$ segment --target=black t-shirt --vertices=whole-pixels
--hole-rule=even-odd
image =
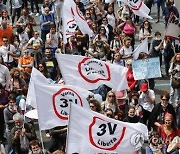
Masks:
[[[56,58],[53,58],[53,57],[49,59],[45,58],[42,60],[42,63],[46,63],[45,64],[47,68],[47,70],[50,75],[52,80],[56,80],[55,79],[57,75],[57,71],[58,65]]]

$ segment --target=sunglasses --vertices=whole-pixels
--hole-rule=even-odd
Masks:
[[[107,97],[116,97],[114,95],[110,95]]]
[[[162,99],[160,100],[166,101],[169,99]]]
[[[8,40],[3,40],[3,42],[8,42]]]

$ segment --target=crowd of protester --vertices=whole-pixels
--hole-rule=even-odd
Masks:
[[[84,35],[79,29],[76,29],[76,33],[68,38],[67,44],[63,44],[63,33],[61,29],[63,23],[61,10],[63,4],[63,0],[44,0],[42,5],[38,4],[38,0],[11,0],[8,9],[6,0],[0,0],[0,84],[0,154],[5,154],[5,144],[9,153],[22,154],[34,154],[32,153],[45,154],[52,153],[61,154],[65,149],[67,131],[67,127],[57,127],[51,130],[46,130],[46,137],[51,137],[48,151],[44,149],[39,142],[35,131],[34,120],[25,120],[23,116],[30,106],[26,106],[26,99],[31,73],[33,67],[37,68],[45,77],[54,82],[58,83],[62,78],[54,53],[59,53],[77,55],[81,55],[95,58],[129,68],[126,74],[128,85],[128,89],[124,91],[115,91],[105,85],[93,90],[94,95],[87,98],[91,109],[96,112],[106,115],[107,117],[126,122],[135,123],[139,122],[147,125],[149,132],[149,142],[145,148],[146,154],[165,154],[167,153],[176,154],[180,148],[180,133],[179,131],[180,125],[180,49],[179,42],[169,37],[165,37],[158,30],[154,33],[151,20],[134,15],[130,8],[125,4],[118,2],[107,4],[102,0],[91,0],[88,7],[78,0],[74,0],[77,5],[84,16],[93,33],[93,36]],[[135,45],[140,43],[147,38],[148,40],[148,46],[149,54],[142,52],[139,55],[138,59],[158,57],[161,65],[165,65],[165,72],[162,77],[168,79],[170,84],[170,91],[163,91],[160,96],[160,100],[155,101],[156,94],[154,90],[156,79],[135,80],[133,74],[132,59]],[[159,22],[164,22],[164,27],[167,27],[168,20],[172,11],[179,19],[179,13],[173,0],[144,0],[144,3],[151,9],[152,5],[157,5],[157,20],[155,24]],[[37,17],[40,21],[39,31],[34,30],[37,26]],[[162,11],[162,17],[160,13],[160,6]],[[36,8],[36,13],[35,15],[34,4]],[[142,150],[133,152],[137,153]]]

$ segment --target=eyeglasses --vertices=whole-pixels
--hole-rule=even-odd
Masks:
[[[160,100],[166,101],[169,99],[162,99]]]
[[[13,101],[9,101],[9,103],[15,103],[15,101],[11,100]]]
[[[109,113],[105,114],[108,116],[106,117],[112,117],[112,114],[108,114]]]
[[[110,95],[107,97],[116,97],[114,95]]]

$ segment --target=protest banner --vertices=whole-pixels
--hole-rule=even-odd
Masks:
[[[127,68],[99,60],[94,58],[90,58],[81,56],[74,55],[56,54],[56,56],[62,75],[65,82],[65,84],[78,86],[86,89],[91,90],[98,88],[100,85],[105,84],[110,87],[114,90],[123,90],[128,88],[126,76]]]
[[[78,87],[65,85],[42,85],[34,84],[36,96],[37,104],[38,116],[40,128],[42,130],[50,129],[57,126],[64,126],[68,124],[69,106],[70,102],[78,105],[87,109],[90,109],[88,101],[85,99],[90,95],[92,95],[92,93],[84,89]]]
[[[78,153],[82,154],[103,153],[118,153],[129,154],[141,148],[144,142],[144,139],[148,140],[148,131],[147,127],[143,124],[139,123],[130,123],[118,121],[93,111],[87,110],[71,103],[70,112],[69,122],[68,129],[67,154]]]
[[[161,75],[160,62],[158,57],[154,57],[156,58],[150,58],[137,60],[133,60],[132,66],[133,70],[134,79],[136,80],[147,79],[152,78],[156,78],[161,77]]]
[[[78,7],[73,0],[66,0],[65,2],[64,0],[63,11],[63,21],[64,25],[63,26],[64,28],[63,33],[64,39],[64,43],[67,43],[67,38],[68,38],[73,35],[75,35],[76,30],[77,30],[79,26],[79,28],[83,34],[89,34],[87,35],[92,36],[93,32],[92,31],[88,25],[84,17]]]
[[[37,109],[36,97],[34,96],[36,96],[34,88],[34,84],[35,82],[41,84],[48,84],[50,83],[48,79],[39,71],[35,68],[33,67],[30,80],[28,91],[27,96],[26,103],[27,105],[31,105],[33,108]]]
[[[171,13],[168,23],[167,28],[165,33],[165,37],[170,37],[174,39],[180,40],[180,24],[179,19],[173,14],[175,13]]]

